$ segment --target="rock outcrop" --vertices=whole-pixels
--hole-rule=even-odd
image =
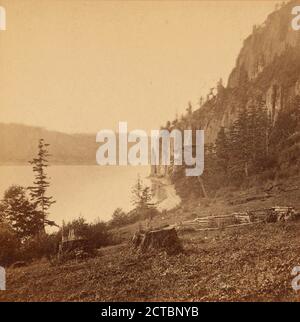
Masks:
[[[221,126],[228,127],[236,119],[239,109],[248,106],[260,96],[265,102],[271,117],[274,123],[280,110],[285,108],[288,101],[296,95],[300,95],[300,31],[296,31],[292,29],[291,24],[293,17],[291,13],[293,7],[297,5],[297,1],[292,1],[287,4],[281,6],[268,16],[265,22],[260,26],[254,26],[252,34],[245,40],[242,48],[236,62],[236,65],[229,77],[227,86],[222,91],[218,91],[217,95],[209,97],[202,107],[194,112],[194,116],[200,121],[201,128],[205,130],[205,138],[206,142],[214,142]]]

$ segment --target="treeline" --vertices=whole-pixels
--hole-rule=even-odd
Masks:
[[[87,239],[89,248],[92,249],[96,249],[105,246],[119,243],[119,240],[110,232],[110,228],[108,224],[102,221],[98,220],[93,223],[87,223],[85,219],[80,217],[65,224],[64,229],[60,228],[57,232],[51,233],[45,233],[38,235],[27,235],[22,238],[21,239],[17,232],[8,222],[0,222],[0,266],[6,266],[14,263],[20,261],[28,262],[44,258],[51,260],[55,259],[58,253],[59,245],[62,239],[62,233],[66,237],[68,236],[68,232],[72,229],[76,232],[76,236]]]
[[[53,259],[57,254],[60,241],[61,242],[63,233],[66,238],[70,230],[76,231],[76,236],[88,239],[90,248],[95,249],[104,246],[114,244],[118,242],[115,237],[110,231],[112,225],[98,220],[93,223],[87,223],[85,219],[80,217],[65,224],[64,227],[59,227],[58,231],[51,233],[45,232],[45,226],[48,225],[54,226],[53,222],[45,218],[31,200],[29,192],[26,188],[19,186],[12,186],[4,193],[4,197],[0,203],[0,266],[6,266],[18,261],[23,261],[27,262],[42,258]]]
[[[201,177],[185,177],[184,167],[170,168],[170,174],[177,190],[181,197],[186,198],[191,196],[200,197],[214,196],[218,189],[229,186],[243,187],[278,178],[291,176],[299,171],[300,131],[300,96],[296,96],[287,103],[284,109],[280,110],[274,120],[267,108],[265,102],[261,97],[246,106],[240,107],[237,118],[228,129],[223,127],[219,130],[215,144],[205,144],[205,161],[204,172]],[[166,123],[169,130],[176,128],[182,130],[189,127],[195,130],[201,128],[196,119],[190,105],[185,115],[175,121]]]
[[[117,208],[112,215],[112,219],[108,222],[108,226],[113,229],[114,228],[119,228],[126,225],[135,223],[139,221],[147,220],[149,225],[151,225],[151,222],[154,217],[159,214],[159,213],[153,200],[153,196],[150,187],[145,185],[139,176],[138,176],[137,180],[131,191],[132,195],[132,199],[131,201],[133,208],[131,211],[127,212],[123,211],[121,208]]]
[[[57,225],[52,221],[48,220],[48,210],[55,201],[52,197],[47,195],[47,189],[50,184],[45,170],[48,166],[48,145],[40,138],[38,146],[38,154],[29,162],[32,166],[34,177],[33,184],[29,187],[25,187],[14,185],[7,189],[0,203],[0,264],[4,265],[13,261],[17,258],[25,258],[31,255],[34,248],[36,248],[34,252],[38,254],[40,250],[34,245],[42,245],[42,240],[46,237],[45,228],[47,225],[52,226]]]
[[[57,254],[59,242],[62,240],[63,228],[58,226],[55,222],[48,219],[50,206],[55,202],[52,196],[47,195],[47,191],[50,185],[46,170],[49,164],[48,161],[49,156],[48,148],[49,144],[45,143],[43,139],[39,139],[37,155],[29,162],[32,166],[34,177],[32,186],[28,187],[23,187],[18,185],[14,185],[8,188],[5,192],[3,198],[0,202],[0,266],[8,265],[17,261],[28,261],[45,257],[49,259]],[[84,219],[80,218],[67,224],[67,228],[75,228],[82,237],[89,237],[89,241],[92,247],[96,248],[114,242],[112,237],[109,233],[109,228],[107,224],[99,221],[92,224],[87,224]],[[47,226],[56,226],[61,229],[54,233],[49,234],[45,231]]]
[[[241,184],[245,179],[270,167],[270,138],[272,125],[270,117],[264,104],[262,102],[252,105],[240,111],[237,119],[228,129],[220,128],[215,145],[208,153],[214,154],[209,157],[216,159],[216,164],[218,172],[225,179],[225,183]]]
[[[143,184],[139,176],[136,183],[132,189],[132,201],[133,209],[128,213],[119,208],[115,210],[110,221],[106,222],[99,220],[93,223],[87,223],[83,216],[63,224],[61,228],[53,221],[49,220],[49,209],[55,201],[52,196],[47,195],[50,182],[46,172],[49,157],[48,146],[42,138],[39,142],[37,156],[30,163],[32,166],[34,177],[32,186],[28,187],[24,187],[17,185],[13,185],[6,190],[0,204],[0,266],[4,266],[9,265],[17,261],[24,261],[26,262],[45,257],[50,260],[56,257],[62,237],[68,237],[69,232],[73,232],[77,238],[83,238],[87,240],[89,249],[96,249],[103,246],[112,245],[122,241],[113,229],[144,220],[150,224],[154,216],[159,213],[154,203],[150,187]],[[50,234],[46,232],[46,226],[56,226],[59,230]]]

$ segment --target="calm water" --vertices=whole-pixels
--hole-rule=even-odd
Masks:
[[[51,206],[49,219],[56,221],[59,226],[64,218],[65,222],[81,215],[91,222],[99,218],[102,220],[109,220],[114,210],[118,207],[120,207],[127,211],[131,209],[131,189],[135,182],[139,173],[145,184],[150,185],[150,181],[145,178],[149,175],[149,167],[116,167],[110,166],[106,167],[98,166],[52,166],[48,168],[48,174],[51,179],[51,186],[48,193],[54,197],[57,203]],[[0,166],[0,199],[2,199],[4,191],[12,184],[27,186],[31,185],[33,180],[33,173],[31,167],[27,166]]]

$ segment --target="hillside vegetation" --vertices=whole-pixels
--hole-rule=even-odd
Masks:
[[[7,292],[0,293],[0,301],[93,301],[166,300],[245,301],[299,301],[300,297],[291,287],[292,278],[291,273],[293,267],[299,265],[300,223],[296,222],[268,224],[260,224],[249,227],[235,228],[209,232],[180,232],[179,237],[183,242],[184,252],[175,256],[168,256],[164,252],[136,253],[130,246],[130,240],[134,231],[141,225],[146,226],[146,221],[125,226],[113,232],[122,240],[120,245],[99,248],[96,258],[80,261],[70,261],[60,264],[51,263],[46,260],[36,261],[26,267],[18,268],[7,268]],[[294,178],[288,185],[282,184],[275,187],[272,192],[256,200],[254,196],[262,196],[262,190],[256,191],[250,190],[242,194],[237,191],[227,191],[226,199],[220,197],[211,202],[195,200],[163,215],[156,216],[153,220],[153,225],[157,227],[178,222],[200,216],[229,213],[238,210],[255,209],[278,205],[292,204],[300,210],[300,187],[296,186],[300,178]],[[283,191],[293,186],[293,191]]]

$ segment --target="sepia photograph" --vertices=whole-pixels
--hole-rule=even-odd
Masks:
[[[205,0],[201,1],[149,0],[132,1],[98,0],[0,0],[0,302],[92,302],[108,304],[98,308],[98,318],[176,317],[199,318],[198,302],[300,302],[300,0]],[[165,305],[143,307],[143,311],[125,304],[165,302]]]

